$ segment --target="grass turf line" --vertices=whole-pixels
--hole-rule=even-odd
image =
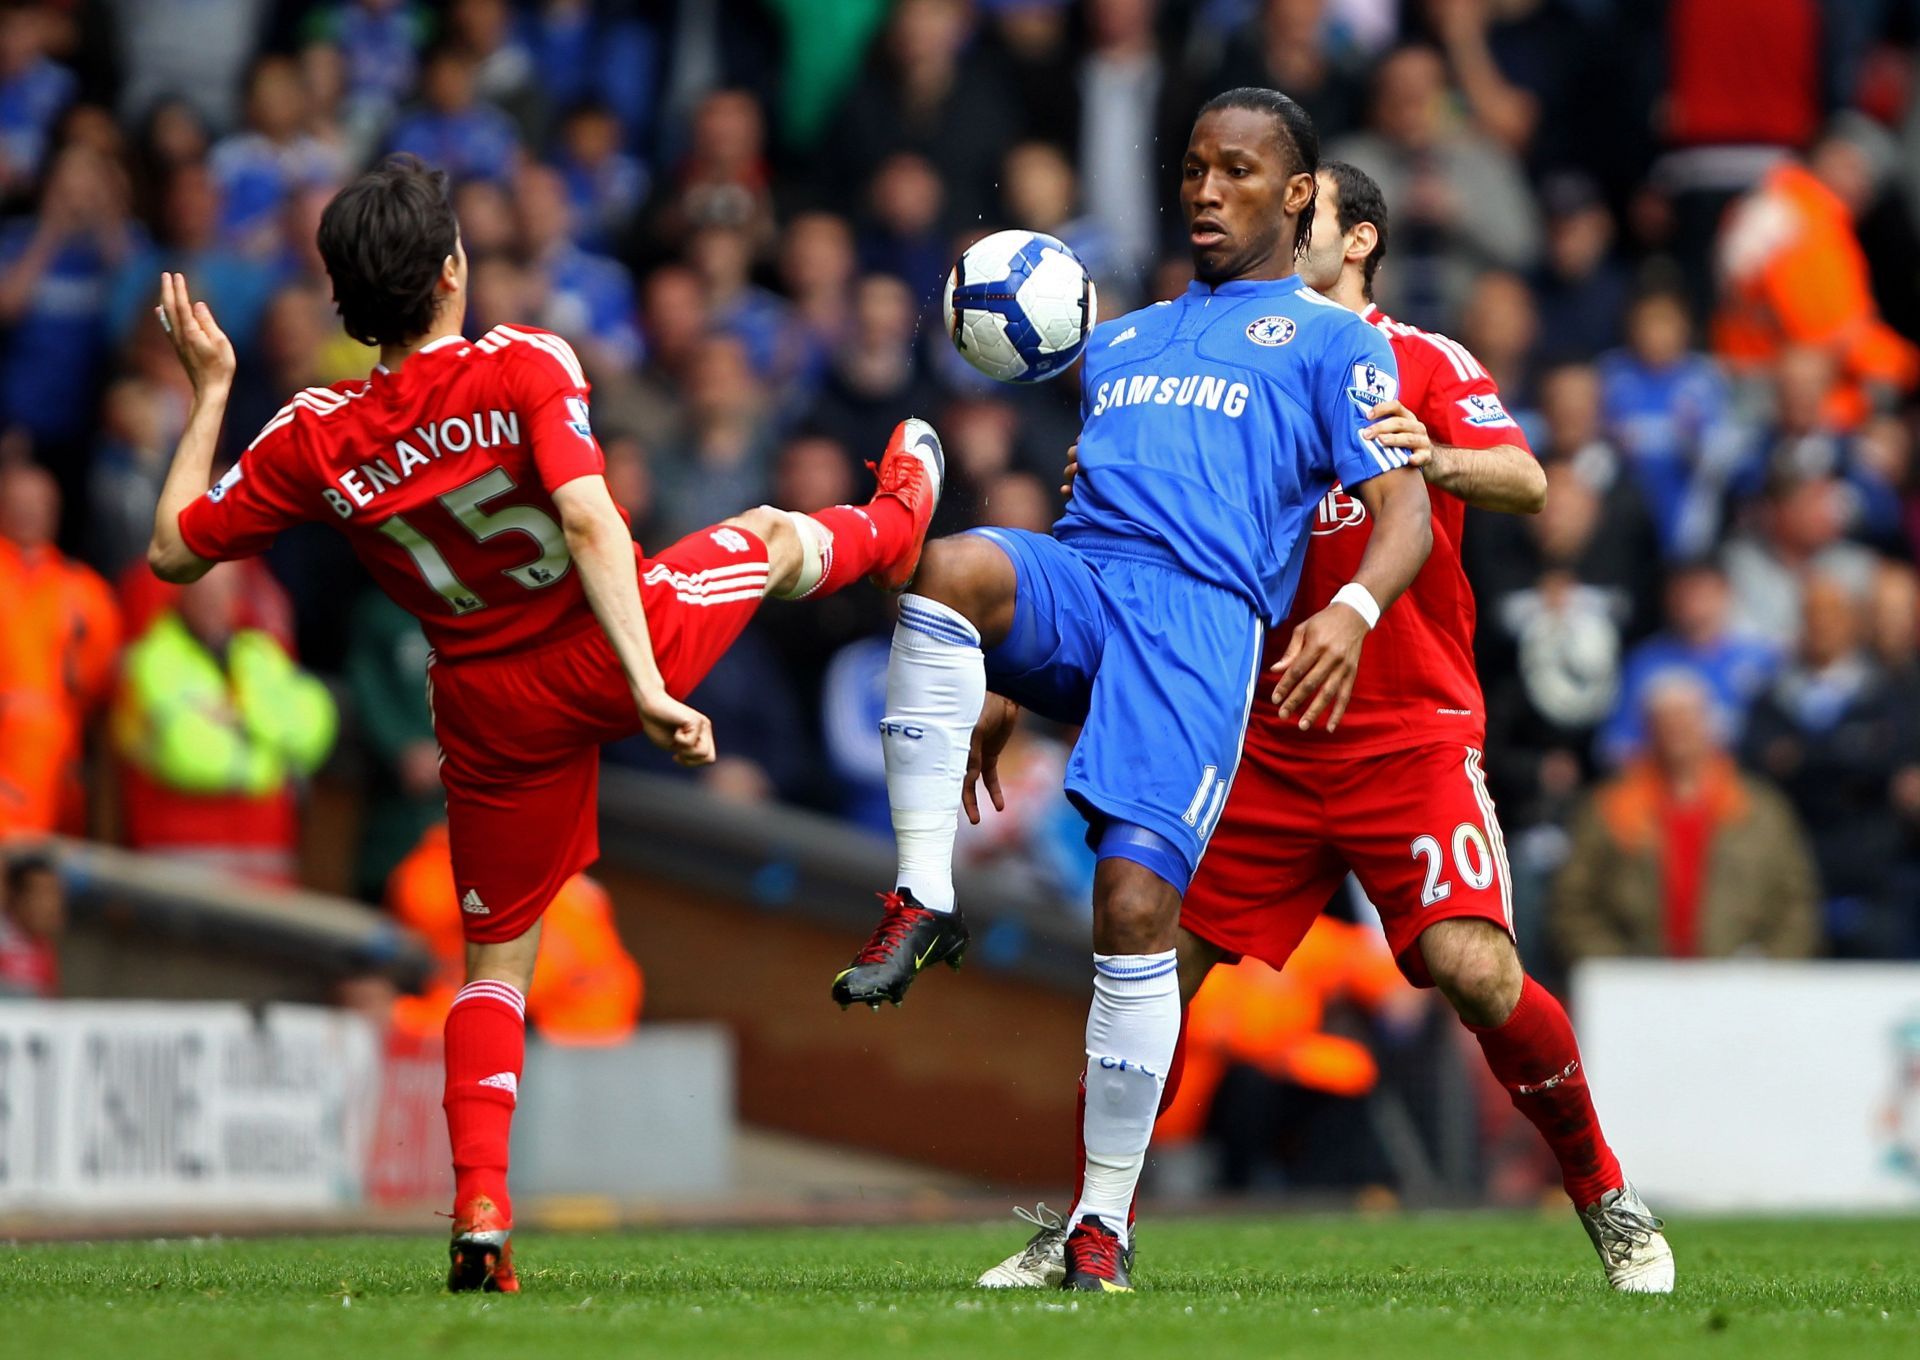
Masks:
[[[517,1298],[444,1295],[444,1249],[438,1239],[320,1238],[0,1247],[0,1350],[23,1356],[279,1360],[296,1357],[561,1354],[571,1360],[634,1355],[1012,1357],[1239,1356],[1433,1357],[1441,1347],[1482,1360],[1579,1357],[1920,1356],[1920,1220],[1684,1220],[1670,1229],[1679,1262],[1679,1289],[1669,1300],[1611,1296],[1572,1213],[1563,1218],[1476,1216],[1190,1220],[1146,1225],[1141,1237],[1140,1292],[1130,1297],[975,1291],[970,1280],[1024,1240],[1018,1226],[528,1235],[518,1243],[526,1292]]]

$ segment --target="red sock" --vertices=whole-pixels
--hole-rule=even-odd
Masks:
[[[1619,1163],[1604,1138],[1590,1095],[1571,1023],[1561,1004],[1529,975],[1513,1013],[1502,1025],[1490,1028],[1468,1027],[1481,1045],[1492,1073],[1508,1091],[1513,1104],[1542,1134],[1559,1163],[1566,1192],[1578,1208],[1585,1208],[1624,1183]]]
[[[518,990],[504,982],[484,980],[467,984],[456,996],[445,1025],[446,1086],[443,1103],[448,1122],[456,1182],[456,1210],[474,1195],[487,1195],[511,1218],[511,1208],[507,1188],[510,1131],[525,1050],[524,998]]]
[[[913,515],[900,500],[891,494],[879,496],[864,506],[831,506],[810,515],[833,535],[821,579],[807,594],[807,598],[828,595],[859,581],[876,570],[899,560],[913,545],[916,528]]]

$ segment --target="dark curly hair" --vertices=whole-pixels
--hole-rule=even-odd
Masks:
[[[1288,173],[1315,175],[1320,165],[1318,133],[1311,117],[1303,107],[1284,93],[1269,88],[1246,86],[1228,90],[1213,97],[1201,106],[1195,118],[1223,109],[1238,109],[1266,115],[1274,122],[1276,136],[1291,153],[1292,165]],[[1317,182],[1314,195],[1310,197],[1298,220],[1294,248],[1296,258],[1305,254],[1309,243],[1317,195]]]
[[[448,175],[409,155],[394,155],[341,191],[326,206],[318,231],[318,246],[333,285],[335,304],[347,334],[368,345],[400,344],[426,333],[433,324],[443,263],[457,249],[458,225],[450,200]]]
[[[1375,275],[1387,252],[1389,233],[1388,211],[1380,185],[1363,170],[1345,161],[1327,161],[1320,168],[1332,181],[1338,192],[1336,220],[1342,233],[1350,231],[1361,222],[1371,222],[1376,228],[1376,244],[1363,263],[1363,283],[1366,297],[1371,301]]]

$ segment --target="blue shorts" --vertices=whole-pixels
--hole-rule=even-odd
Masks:
[[[1110,822],[1131,823],[1170,843],[1185,872],[1173,886],[1184,891],[1223,807],[1240,755],[1263,656],[1266,624],[1244,597],[1184,573],[1145,544],[1136,555],[1125,544],[1070,545],[1031,531],[988,528],[973,531],[1001,548],[1014,563],[1017,581],[1014,620],[1007,640],[985,654],[989,688],[1050,719],[1083,728],[1067,767],[1065,790],[1091,825],[1090,839],[1098,843]],[[1106,837],[1101,851],[1137,859],[1173,882],[1173,873],[1150,855],[1128,853],[1125,834]]]

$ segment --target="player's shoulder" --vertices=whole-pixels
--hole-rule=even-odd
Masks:
[[[1376,313],[1372,325],[1386,337],[1403,369],[1415,366],[1434,369],[1440,377],[1461,384],[1490,381],[1489,373],[1464,344],[1440,332],[1428,330],[1395,320],[1383,313]]]
[[[1349,308],[1303,283],[1287,300],[1284,317],[1297,332],[1303,351],[1310,356],[1329,355],[1337,360],[1356,355],[1376,356],[1384,349],[1390,349],[1376,330]],[[1248,327],[1248,337],[1258,342],[1263,338],[1255,332],[1262,324],[1279,318],[1263,318]]]
[[[504,369],[529,369],[557,374],[573,386],[586,387],[587,379],[577,355],[569,342],[557,333],[532,326],[500,324],[494,327],[476,341],[474,347],[482,356],[497,363]]]
[[[1089,334],[1087,352],[1090,358],[1139,339],[1155,337],[1171,330],[1178,309],[1173,301],[1159,301],[1099,323]]]
[[[250,450],[270,441],[284,443],[304,434],[323,438],[344,423],[355,403],[366,394],[370,383],[365,379],[339,381],[329,386],[307,387],[295,393],[266,423],[248,446]]]

